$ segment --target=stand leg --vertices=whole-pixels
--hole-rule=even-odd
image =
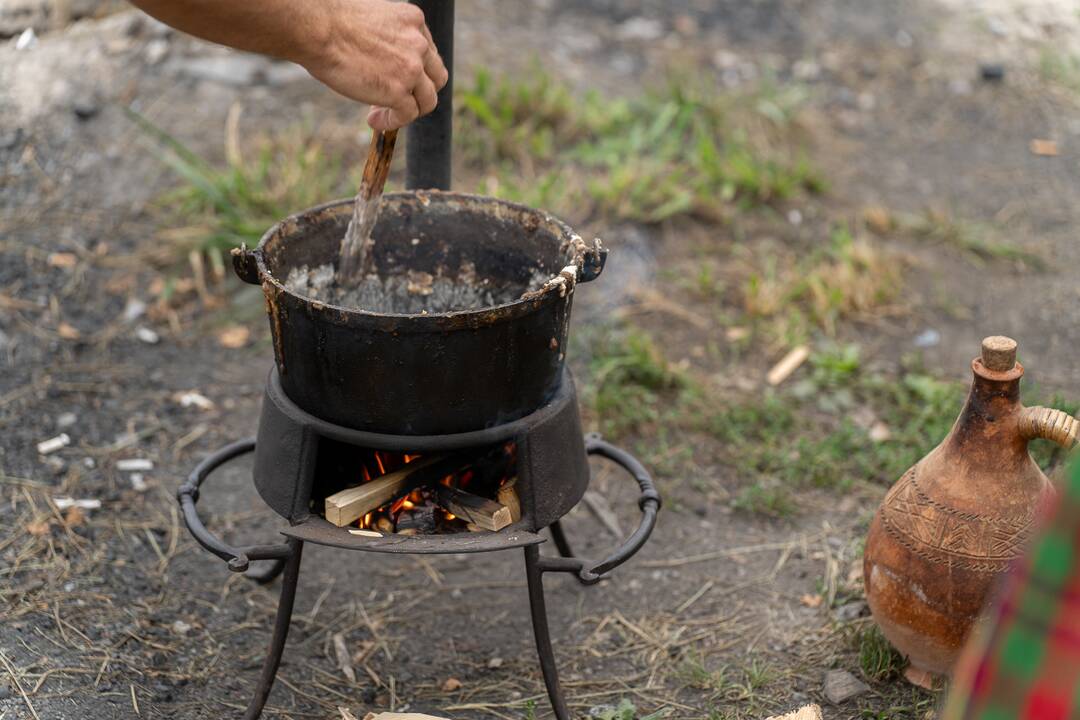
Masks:
[[[257,687],[244,715],[244,720],[256,720],[261,714],[269,695],[278,670],[290,625],[298,579],[303,545],[302,541],[290,538],[287,542],[292,552],[284,564],[284,577],[272,637]]]
[[[561,526],[561,522],[557,520],[548,526],[554,543],[560,555],[565,558],[570,558],[574,557],[573,553],[565,534]]]
[[[551,705],[557,720],[570,720],[570,716],[560,684],[548,626],[542,576],[542,571],[539,566],[539,549],[537,545],[531,545],[524,548],[527,580],[533,629],[541,668]]]

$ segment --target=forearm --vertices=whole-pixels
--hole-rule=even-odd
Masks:
[[[243,50],[270,55],[307,65],[317,55],[326,51],[332,33],[333,0],[132,0],[133,4],[154,17],[182,31],[203,39]]]

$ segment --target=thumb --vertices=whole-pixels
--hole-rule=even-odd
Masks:
[[[391,113],[390,108],[373,106],[369,111],[367,118],[367,122],[372,129],[378,131],[386,131],[391,129]]]

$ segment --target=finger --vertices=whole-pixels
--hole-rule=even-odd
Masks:
[[[390,107],[373,107],[368,116],[368,123],[374,130],[383,131],[398,129],[416,119],[420,114],[420,110],[415,98],[410,94],[404,98],[397,104]]]
[[[430,78],[425,75],[419,81],[416,87],[413,91],[413,95],[419,108],[420,115],[425,115],[433,111],[437,105],[438,101],[437,92],[434,84]]]
[[[449,74],[439,54],[432,47],[424,57],[424,70],[426,75],[434,85],[436,91],[441,90],[446,84],[449,78]]]

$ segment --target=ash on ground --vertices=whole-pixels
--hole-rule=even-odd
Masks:
[[[426,314],[467,311],[496,306],[517,300],[526,291],[540,287],[550,278],[550,274],[537,270],[526,287],[516,284],[498,286],[486,279],[478,278],[471,264],[463,268],[456,277],[436,276],[426,272],[414,271],[382,277],[371,273],[356,285],[340,286],[333,264],[329,263],[312,268],[304,264],[289,271],[285,284],[288,290],[311,299],[349,308],[356,308],[370,312],[404,314]]]

